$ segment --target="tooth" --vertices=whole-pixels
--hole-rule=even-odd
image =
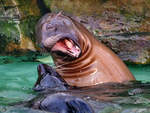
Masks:
[[[65,44],[66,44],[68,48],[72,48],[72,46],[73,46],[71,42],[67,40],[65,40]]]
[[[77,46],[74,47],[78,50],[79,50],[79,47]]]

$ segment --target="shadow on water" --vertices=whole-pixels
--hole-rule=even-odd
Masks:
[[[133,65],[128,65],[128,66],[131,71],[139,81],[135,82],[131,82],[122,84],[111,83],[107,84],[103,84],[95,86],[89,87],[80,88],[76,88],[73,90],[71,90],[63,92],[64,93],[71,94],[75,96],[79,97],[87,101],[92,107],[95,111],[95,113],[149,113],[150,111],[150,65],[141,66]],[[32,91],[32,88],[37,78],[37,69],[36,71],[37,65],[41,62],[29,62],[19,61],[15,59],[14,61],[4,62],[0,64],[0,113],[42,113],[41,111],[32,109],[31,108],[27,108],[21,105],[16,105],[11,103],[26,102],[28,103],[25,104],[30,104],[44,98],[46,96],[57,92],[50,90],[43,93],[38,94]],[[7,56],[4,58],[8,60]],[[40,61],[44,61],[42,60],[40,59]]]

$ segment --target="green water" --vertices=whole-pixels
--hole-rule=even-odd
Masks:
[[[16,62],[18,63],[13,63],[0,65],[0,103],[5,104],[9,103],[10,102],[29,99],[33,96],[32,88],[37,77],[37,72],[36,68],[38,64],[37,62]]]
[[[128,65],[128,67],[133,74],[136,78],[136,80],[138,80],[144,82],[150,82],[150,65],[142,65],[144,66],[140,65]]]
[[[12,60],[7,59],[7,62],[2,62],[2,58],[1,60],[0,67],[0,113],[12,113],[10,112],[17,113],[27,113],[28,109],[24,108],[20,109],[23,111],[16,111],[19,109],[10,107],[6,106],[11,103],[22,101],[26,101],[36,96],[36,93],[32,91],[32,88],[37,78],[37,65],[41,63],[42,62],[48,63],[49,61],[52,62],[50,58],[51,57],[40,58],[42,59],[37,59],[37,61],[42,61],[40,62],[25,62],[13,57]],[[150,82],[150,65],[140,66],[132,65],[128,65],[129,68],[136,78],[138,80],[145,82]],[[37,111],[34,112],[38,113],[37,112]]]
[[[150,65],[142,65],[144,66],[140,65],[128,65],[128,67],[133,74],[136,78],[136,80],[138,80],[144,82],[150,82]]]

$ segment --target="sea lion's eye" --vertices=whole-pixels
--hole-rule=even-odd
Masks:
[[[55,27],[51,24],[47,24],[46,27],[47,30],[55,30]]]

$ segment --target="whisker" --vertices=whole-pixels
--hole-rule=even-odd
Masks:
[[[69,64],[70,63],[66,63],[58,66],[55,66],[52,68],[57,69],[65,65]]]
[[[52,68],[57,69],[65,65],[69,64],[69,62],[67,63],[65,63],[61,65],[55,66]],[[67,56],[62,59],[64,60],[68,57]]]

